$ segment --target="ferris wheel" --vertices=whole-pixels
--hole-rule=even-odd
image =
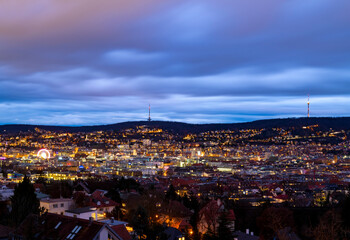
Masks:
[[[47,160],[50,159],[51,156],[49,151],[46,149],[40,149],[37,154],[37,157],[41,159]]]

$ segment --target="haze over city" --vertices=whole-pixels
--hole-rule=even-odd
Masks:
[[[152,119],[178,121],[193,123],[230,122],[239,122],[270,118],[305,117],[307,113],[307,95],[310,94],[310,116],[349,116],[350,86],[349,82],[350,22],[350,2],[346,0],[333,0],[284,1],[276,0],[254,1],[239,0],[231,1],[180,1],[176,0],[120,1],[103,0],[51,1],[2,1],[0,7],[0,124],[16,123],[62,125],[83,125],[104,124],[135,120],[147,120],[149,103],[152,107]]]

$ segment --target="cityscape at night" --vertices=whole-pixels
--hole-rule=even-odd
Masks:
[[[349,240],[350,234],[350,0],[266,0],[262,1],[234,0],[213,1],[199,0],[130,0],[22,1],[0,1],[0,239],[23,240],[39,239],[122,240]]]

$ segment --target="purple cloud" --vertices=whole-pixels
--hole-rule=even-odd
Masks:
[[[350,33],[350,1],[312,0],[306,2],[301,0],[283,1],[277,0],[255,1],[238,0],[210,1],[170,1],[153,0],[145,1],[79,0],[71,2],[34,0],[30,2],[9,1],[0,3],[0,90],[0,123],[36,123],[74,125],[93,124],[145,119],[145,106],[151,103],[154,110],[154,119],[196,122],[230,122],[252,120],[261,118],[305,116],[305,96],[311,93],[314,116],[341,116],[350,114],[347,105],[350,99],[349,71]]]

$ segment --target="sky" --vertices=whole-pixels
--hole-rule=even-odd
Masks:
[[[151,119],[156,120],[180,121],[191,123],[231,123],[273,118],[307,117],[307,95],[310,94],[310,116],[350,116],[350,0],[197,0],[73,0],[33,0],[29,1],[15,0],[10,1],[0,0],[0,124],[88,125],[107,124],[127,121],[148,120],[148,105],[151,104]]]

